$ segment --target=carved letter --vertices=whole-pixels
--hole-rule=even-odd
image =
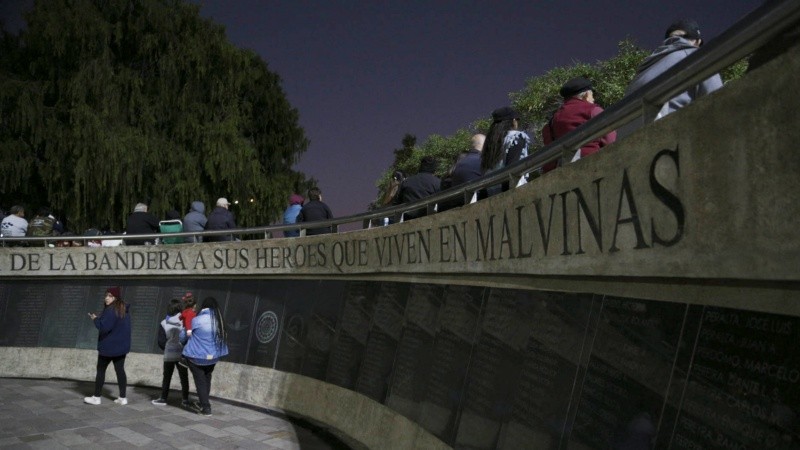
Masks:
[[[615,252],[620,250],[616,246],[616,240],[619,227],[620,224],[630,223],[633,224],[637,242],[635,249],[649,248],[645,242],[632,190],[627,172],[624,168],[622,184],[620,190],[619,202],[614,233],[611,247],[609,248],[609,252]],[[624,195],[629,206],[631,217],[622,220],[620,217],[622,211],[623,195]]]
[[[685,215],[683,206],[679,198],[659,183],[655,176],[655,170],[658,160],[663,156],[672,158],[676,166],[678,176],[680,176],[679,165],[679,149],[676,147],[675,151],[665,149],[656,154],[652,162],[650,169],[650,184],[651,190],[658,199],[673,212],[677,223],[677,228],[674,235],[668,239],[663,238],[657,234],[655,222],[651,217],[651,229],[652,243],[661,245],[667,247],[674,245],[681,240],[684,229]]]
[[[593,181],[596,187],[597,215],[593,217],[580,189],[577,188],[573,190],[577,197],[578,225],[578,250],[575,254],[581,254],[585,253],[582,247],[581,219],[580,221],[581,210],[583,211],[596,242],[600,251],[603,252],[602,241],[602,232],[600,184],[602,177]]]

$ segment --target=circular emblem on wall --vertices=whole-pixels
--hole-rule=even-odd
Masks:
[[[278,317],[273,311],[267,311],[262,313],[257,322],[256,327],[256,336],[259,342],[263,344],[267,344],[273,340],[277,334],[278,330]]]

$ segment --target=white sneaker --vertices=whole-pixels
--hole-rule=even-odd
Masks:
[[[128,403],[127,398],[123,397],[121,397],[114,400],[114,403],[121,405],[127,405]]]
[[[83,402],[89,404],[94,405],[100,405],[101,403],[101,397],[93,396],[89,396],[91,397],[85,397]]]

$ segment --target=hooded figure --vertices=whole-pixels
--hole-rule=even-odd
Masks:
[[[637,73],[626,90],[626,95],[630,95],[696,51],[703,43],[698,25],[694,20],[681,20],[670,25],[665,34],[665,39],[659,47],[638,66]],[[697,98],[708,94],[721,88],[723,84],[720,75],[716,74],[672,98],[662,106],[655,119],[659,119],[686,106]],[[619,129],[617,137],[621,138],[630,134],[642,125],[642,121],[634,121]]]
[[[183,219],[183,231],[188,232],[195,232],[204,231],[207,221],[204,204],[202,201],[193,201],[191,204],[190,210]],[[198,242],[202,242],[202,236],[195,236],[193,237],[187,237],[185,242],[193,243]]]

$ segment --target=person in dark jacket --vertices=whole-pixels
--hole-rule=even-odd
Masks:
[[[146,234],[159,233],[159,220],[152,214],[148,212],[148,205],[144,203],[138,203],[135,207],[133,213],[128,216],[126,230],[127,235]],[[125,245],[150,245],[154,244],[154,239],[125,239]]]
[[[334,217],[329,207],[322,200],[322,193],[319,188],[315,187],[308,190],[308,197],[309,201],[303,206],[297,217],[297,222],[309,222],[333,219]],[[306,229],[306,236],[325,234],[332,232],[330,227],[321,227],[319,228],[312,228]]]
[[[206,224],[206,231],[232,229],[236,228],[235,218],[232,212],[228,211],[231,204],[226,198],[219,198],[213,211],[209,214],[207,223]],[[228,241],[233,241],[233,235],[221,235],[219,236],[207,236],[205,240],[209,242]]]
[[[444,190],[464,184],[482,177],[481,162],[481,152],[485,139],[485,135],[481,134],[474,134],[471,139],[472,146],[470,150],[459,155],[458,159],[450,171],[449,176],[449,185],[446,185],[443,178],[440,190]],[[439,204],[438,212],[464,205],[464,200],[461,196],[446,201]]]
[[[439,192],[441,184],[441,180],[434,174],[437,168],[438,162],[434,157],[427,156],[422,159],[418,173],[407,178],[403,183],[395,200],[395,204],[400,204],[411,203]],[[404,220],[409,220],[425,216],[427,212],[425,208],[421,208],[416,210],[403,213]]]
[[[128,402],[126,397],[127,379],[124,366],[126,355],[130,352],[131,344],[131,322],[128,305],[121,299],[121,288],[116,286],[107,288],[104,299],[104,308],[101,314],[89,313],[90,318],[99,331],[98,342],[98,350],[97,371],[93,396],[83,398],[85,403],[98,406],[101,402],[101,392],[104,384],[106,371],[109,364],[113,362],[119,389],[119,397],[113,402],[125,406]]]
[[[204,231],[208,220],[205,215],[205,207],[203,201],[196,200],[191,203],[189,212],[185,216],[183,220],[183,230],[187,232],[197,232]],[[186,242],[193,243],[198,242],[202,242],[203,240],[202,236],[192,236],[186,238]]]

